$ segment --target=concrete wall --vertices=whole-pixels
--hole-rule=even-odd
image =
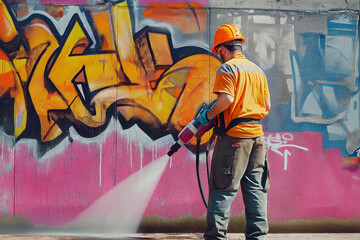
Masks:
[[[252,1],[243,0],[221,1],[195,0],[191,3],[184,1],[140,0],[136,1],[54,0],[0,1],[0,208],[2,232],[14,228],[19,231],[32,227],[60,232],[77,231],[93,232],[176,231],[203,231],[205,210],[198,188],[195,169],[195,141],[179,150],[170,160],[163,157],[174,142],[178,133],[193,117],[197,106],[214,98],[211,89],[220,60],[210,52],[216,27],[225,23],[233,23],[239,26],[245,38],[244,52],[247,57],[263,68],[268,78],[273,108],[263,124],[269,148],[272,186],[269,192],[269,218],[272,232],[291,231],[360,231],[360,206],[358,202],[360,194],[359,29],[359,1],[318,1],[314,0]],[[244,207],[240,193],[233,205],[230,231],[244,231]],[[205,194],[207,196],[205,157],[202,152],[200,165]],[[203,147],[211,136],[207,133],[202,139]]]

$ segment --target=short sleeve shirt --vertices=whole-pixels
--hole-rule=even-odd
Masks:
[[[270,99],[267,79],[263,71],[256,65],[247,59],[246,59],[244,55],[235,55],[228,61],[220,66],[217,72],[216,78],[213,90],[215,94],[225,93],[234,97],[234,101],[224,112],[225,127],[235,118],[252,118],[260,120],[267,116],[268,112],[266,109],[265,99]],[[251,138],[263,135],[262,126],[261,124],[239,124],[227,132],[227,134],[233,137],[246,138]]]

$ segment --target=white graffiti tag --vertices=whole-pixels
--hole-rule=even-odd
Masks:
[[[289,148],[297,148],[308,152],[308,148],[307,148],[293,144],[289,144],[288,142],[292,141],[294,138],[292,134],[288,133],[284,133],[280,134],[278,133],[274,136],[270,133],[266,138],[267,143],[269,150],[271,150],[283,157],[284,157],[284,169],[286,172],[288,163],[288,157],[291,156],[291,151],[290,153]],[[280,149],[284,149],[284,152],[280,151]]]

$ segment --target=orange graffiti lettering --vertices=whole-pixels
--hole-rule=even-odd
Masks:
[[[6,43],[11,41],[14,39],[17,34],[17,32],[10,15],[5,5],[2,0],[0,0],[0,30],[1,28],[0,35],[0,40]]]
[[[130,125],[137,123],[146,131],[152,129],[148,134],[154,138],[179,130],[194,118],[196,107],[202,103],[211,101],[216,96],[209,94],[220,62],[215,58],[203,52],[185,56],[178,59],[174,58],[174,50],[168,33],[147,27],[135,34],[133,33],[129,11],[125,1],[113,6],[102,12],[91,12],[90,16],[98,42],[94,44],[77,13],[72,17],[62,37],[52,25],[48,24],[49,19],[34,18],[22,26],[22,36],[27,41],[18,45],[16,51],[12,52],[10,59],[7,52],[0,49],[0,97],[9,92],[10,97],[14,99],[14,137],[20,137],[30,122],[35,120],[29,116],[34,111],[29,108],[31,102],[40,126],[40,142],[48,142],[56,139],[66,132],[70,125],[74,126],[86,136],[90,136],[107,123],[109,118],[117,112],[121,122]],[[19,34],[11,27],[1,32],[0,37]],[[5,8],[1,8],[3,16],[10,16]],[[7,26],[15,26],[10,17]]]
[[[143,12],[143,16],[149,18],[155,19],[160,22],[166,22],[180,29],[184,34],[202,33],[205,31],[206,25],[206,19],[207,15],[206,10],[203,6],[195,3],[150,3],[147,8]]]

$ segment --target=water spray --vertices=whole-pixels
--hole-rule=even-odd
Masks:
[[[182,146],[189,143],[196,135],[199,147],[200,139],[203,134],[214,126],[215,120],[208,125],[202,125],[198,118],[204,110],[209,109],[215,104],[216,100],[209,104],[204,103],[199,106],[196,112],[195,118],[187,125],[182,130],[179,134],[176,143],[171,148],[169,152],[128,177],[94,202],[94,203],[78,215],[75,219],[64,226],[50,230],[52,234],[58,231],[60,235],[66,232],[71,235],[96,235],[117,236],[120,234],[135,234],[147,205],[157,185],[170,157]],[[197,164],[198,182],[203,200],[206,206],[205,198],[202,190],[199,172],[199,157],[198,159],[199,148],[197,149]]]

